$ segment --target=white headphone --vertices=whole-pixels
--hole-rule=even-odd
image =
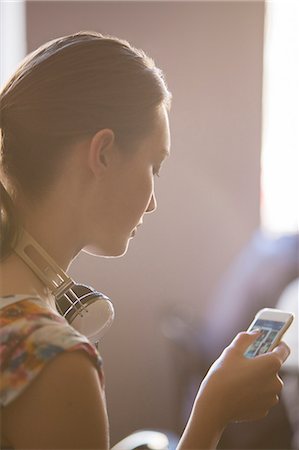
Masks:
[[[114,308],[109,298],[102,293],[97,291],[90,287],[82,284],[76,284],[55,262],[47,253],[32,237],[28,232],[22,230],[19,238],[14,250],[19,256],[31,269],[44,284],[48,287],[55,298],[57,309],[76,330],[88,337],[92,343],[97,344],[100,339],[113,322],[114,316]]]

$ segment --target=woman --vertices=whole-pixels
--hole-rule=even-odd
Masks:
[[[77,332],[59,315],[54,297],[47,287],[24,262],[15,251],[24,228],[65,271],[81,249],[100,256],[122,256],[145,214],[155,211],[154,180],[170,150],[168,115],[171,97],[161,72],[143,52],[132,47],[127,42],[90,32],[81,32],[50,41],[28,56],[1,92],[2,177],[1,192],[1,307],[2,379],[1,392],[3,445],[18,449],[109,449],[109,430],[100,357],[92,344],[84,336]],[[256,419],[265,416],[270,408],[277,403],[282,383],[277,373],[290,351],[282,343],[271,353],[249,360],[242,355],[258,334],[240,333],[215,363],[199,389],[189,421],[178,445],[179,449],[200,449],[215,448],[223,430],[230,421]]]

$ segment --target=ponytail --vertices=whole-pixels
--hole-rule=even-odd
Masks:
[[[0,261],[3,261],[10,254],[15,243],[17,239],[18,233],[18,223],[17,216],[13,201],[11,197],[0,179]],[[4,143],[3,115],[1,110],[0,117],[0,136],[1,158],[1,175],[3,174],[2,159],[3,159]]]
[[[0,242],[0,261],[4,260],[10,254],[18,236],[18,229],[19,229],[17,216],[13,202],[9,194],[5,188],[1,181],[0,182]]]

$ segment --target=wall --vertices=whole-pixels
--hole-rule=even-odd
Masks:
[[[149,53],[166,74],[169,86],[173,94],[173,107],[171,112],[172,156],[166,164],[157,183],[158,208],[155,214],[149,215],[135,237],[126,256],[121,259],[98,259],[85,254],[80,255],[71,267],[70,273],[79,281],[88,283],[113,298],[116,310],[115,325],[103,340],[102,348],[105,364],[108,405],[111,423],[112,443],[139,427],[170,428],[174,426],[177,413],[177,390],[174,365],[169,345],[161,331],[161,323],[169,311],[178,306],[192,309],[194,317],[200,317],[211,298],[218,281],[230,262],[243,246],[259,223],[259,186],[261,111],[263,25],[263,2],[113,2],[27,1],[27,27],[29,51],[49,39],[81,30],[95,30],[124,38]]]

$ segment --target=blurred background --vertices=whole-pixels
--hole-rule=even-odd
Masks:
[[[70,271],[72,277],[103,292],[111,298],[116,310],[115,324],[100,344],[105,366],[107,398],[113,444],[135,430],[143,428],[166,430],[181,434],[197,388],[208,367],[239,330],[247,328],[258,308],[278,306],[298,314],[298,288],[299,146],[298,129],[299,95],[298,91],[299,17],[297,1],[193,1],[1,1],[1,85],[5,82],[25,55],[49,39],[83,30],[94,30],[126,39],[149,54],[164,72],[174,99],[170,117],[172,140],[171,158],[166,162],[156,185],[158,208],[154,214],[147,216],[124,257],[119,259],[99,259],[83,253],[73,262]],[[219,448],[299,448],[297,400],[292,402],[298,393],[298,325],[294,324],[288,341],[293,349],[293,358],[285,370],[289,395],[272,415],[258,425],[233,425],[223,438]]]

